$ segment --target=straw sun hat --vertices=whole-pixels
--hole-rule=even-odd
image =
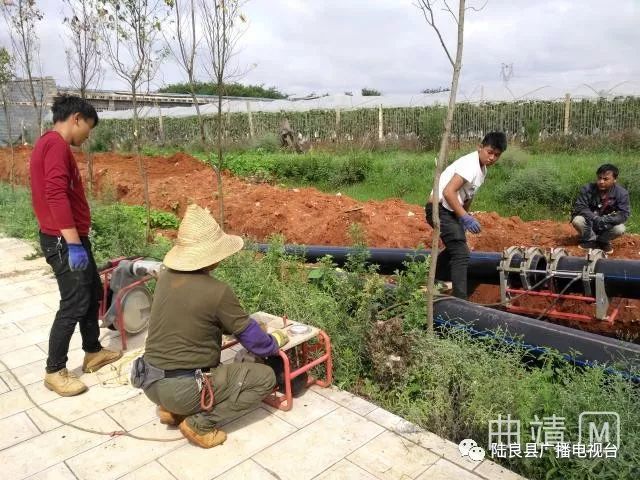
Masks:
[[[209,211],[193,204],[188,206],[179,228],[176,244],[166,255],[163,261],[164,265],[171,269],[181,271],[195,271],[219,262],[241,250],[243,246],[243,241],[241,237],[224,233]]]

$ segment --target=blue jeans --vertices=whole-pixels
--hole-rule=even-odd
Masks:
[[[58,284],[61,300],[50,332],[48,356],[46,369],[47,373],[53,373],[66,367],[67,357],[70,341],[77,323],[79,325],[82,341],[82,347],[85,352],[91,353],[100,351],[98,316],[99,303],[102,293],[102,285],[92,253],[88,237],[81,237],[81,241],[89,256],[89,266],[83,271],[70,271],[68,259],[68,247],[63,237],[52,236],[40,232],[40,244],[47,262],[52,268]]]
[[[462,225],[454,213],[445,208],[440,204],[439,208],[440,228],[440,236],[446,248],[439,255],[437,269],[439,271],[443,268],[450,271],[450,276],[453,288],[453,295],[458,298],[464,299],[468,299],[467,284],[467,274],[470,252],[466,240],[466,236]],[[428,203],[425,208],[427,223],[433,228],[433,212],[431,203]]]

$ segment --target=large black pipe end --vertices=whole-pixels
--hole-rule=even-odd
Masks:
[[[551,348],[581,362],[605,364],[622,371],[640,371],[640,345],[582,331],[502,311],[484,307],[453,297],[449,297],[434,304],[434,314],[450,321],[476,330],[493,332],[499,329],[514,338],[521,338],[523,343],[538,347]]]

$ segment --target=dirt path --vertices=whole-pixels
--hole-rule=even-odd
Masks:
[[[313,188],[290,189],[264,184],[255,184],[225,173],[224,180],[226,215],[226,231],[252,236],[261,241],[274,233],[282,233],[289,243],[331,245],[349,245],[348,230],[352,223],[362,224],[368,244],[373,247],[413,248],[419,245],[430,245],[431,228],[425,223],[423,206],[409,204],[397,199],[361,202],[347,197],[323,193]],[[174,212],[180,215],[191,201],[217,212],[213,173],[211,169],[187,154],[178,153],[170,157],[146,157],[152,205],[156,208]],[[504,218],[493,212],[477,212],[477,216],[483,228],[482,234],[467,236],[472,250],[498,252],[511,245],[549,247],[562,246],[575,256],[584,254],[577,246],[575,233],[568,222],[540,221],[523,222],[519,217]],[[109,196],[130,204],[142,204],[143,195],[135,158],[130,155],[105,153],[94,155],[94,176],[99,197]],[[626,235],[614,242],[614,258],[640,259],[640,235]],[[16,153],[17,177],[19,182],[27,184],[30,147],[20,147]],[[640,327],[639,302],[631,302],[631,306],[624,306],[621,322]],[[497,299],[496,288],[480,288],[473,296],[473,300],[488,303]],[[9,149],[0,149],[0,178],[8,179]],[[76,154],[80,168],[86,176],[86,163],[82,154]],[[618,325],[597,326],[596,331],[616,329]]]

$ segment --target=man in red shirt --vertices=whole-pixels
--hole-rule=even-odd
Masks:
[[[98,302],[101,297],[102,287],[88,236],[90,229],[91,217],[80,174],[70,146],[80,146],[88,138],[92,128],[99,122],[95,108],[84,100],[75,96],[59,96],[54,102],[52,109],[54,127],[39,138],[34,147],[30,163],[32,202],[40,230],[40,244],[48,264],[52,267],[58,283],[61,301],[50,332],[48,355],[44,383],[46,387],[62,396],[73,396],[87,391],[87,386],[67,370],[66,365],[70,340],[78,323],[85,355],[82,368],[85,373],[94,371],[120,358],[122,353],[103,349],[99,341]]]

